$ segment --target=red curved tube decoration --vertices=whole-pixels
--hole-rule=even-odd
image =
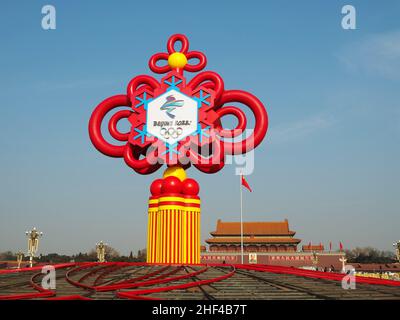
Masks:
[[[268,125],[268,118],[267,113],[263,105],[260,100],[253,95],[245,91],[237,90],[226,90],[222,95],[220,102],[222,104],[236,102],[238,102],[248,106],[251,110],[253,114],[256,121],[254,130],[252,134],[247,138],[241,142],[229,143],[225,143],[225,149],[227,153],[232,154],[242,154],[252,150],[259,145],[265,136],[267,131]],[[228,114],[230,113],[234,114],[233,112],[232,111],[224,114]]]
[[[127,133],[120,133],[118,129],[117,128],[117,122],[124,118],[128,118],[131,116],[132,112],[128,110],[121,110],[114,114],[111,118],[109,122],[108,127],[110,133],[113,138],[120,141],[127,141],[127,140],[129,136],[129,132]]]
[[[166,73],[171,70],[171,69],[168,64],[161,66],[160,66],[156,64],[160,61],[168,61],[168,54],[166,53],[156,53],[150,58],[149,63],[149,69],[155,73],[160,74]]]
[[[129,97],[130,97],[135,94],[136,91],[143,87],[150,90],[153,90],[159,87],[159,85],[158,81],[154,78],[150,76],[145,75],[141,75],[132,79],[129,83],[127,87],[127,93]]]
[[[112,285],[96,287],[93,288],[98,292],[101,292],[118,290],[123,289],[129,289],[157,284],[157,285],[170,282],[186,279],[191,278],[207,271],[209,267],[205,267],[201,269],[200,270],[182,275],[176,276],[175,277],[165,278],[153,279],[141,282],[129,283],[124,283]]]
[[[214,104],[216,105],[224,91],[224,83],[222,77],[215,72],[210,71],[206,71],[199,74],[192,78],[190,82],[186,86],[192,90],[193,90],[197,87],[199,87],[203,86],[206,88],[212,89],[214,92]]]
[[[231,277],[235,274],[235,267],[231,266],[232,270],[228,273],[224,275],[209,279],[194,281],[182,284],[168,286],[164,287],[160,287],[149,289],[145,289],[126,291],[121,291],[117,292],[117,296],[123,298],[134,299],[138,296],[146,294],[156,293],[169,291],[186,289],[199,286],[206,285],[221,281]],[[195,275],[195,272],[191,273]]]
[[[194,59],[198,59],[198,63],[196,64],[190,64],[188,63],[183,69],[189,72],[196,72],[200,71],[204,69],[207,63],[207,61],[206,56],[202,53],[198,51],[192,51],[187,54],[187,59],[189,60]]]
[[[185,54],[188,52],[189,47],[189,43],[188,39],[185,35],[181,34],[173,34],[169,39],[167,43],[167,49],[169,54],[171,54],[175,52],[175,46],[176,42],[181,42],[182,46],[181,50],[178,52],[181,52]]]
[[[226,115],[232,115],[236,117],[238,121],[238,124],[235,129],[231,130],[220,129],[219,133],[221,137],[234,137],[238,135],[246,129],[247,121],[246,115],[245,114],[241,109],[231,106],[226,106],[216,111],[216,112],[220,118],[221,118]]]
[[[89,122],[89,135],[92,142],[97,149],[101,152],[111,157],[121,157],[123,154],[125,146],[118,146],[108,143],[103,136],[101,129],[101,124],[106,114],[111,110],[118,107],[123,106],[129,106],[129,98],[125,95],[116,95],[108,98],[99,104],[93,112]]]
[[[190,51],[188,38],[181,34],[175,34],[167,41],[167,52],[157,53],[149,59],[149,67],[154,73],[165,74],[160,81],[149,75],[136,76],[128,84],[126,94],[116,95],[106,99],[95,108],[89,122],[89,135],[92,142],[99,151],[111,157],[123,158],[126,164],[139,174],[150,174],[156,171],[163,165],[180,165],[186,168],[192,165],[202,172],[214,173],[224,168],[226,155],[236,155],[248,152],[258,146],[266,135],[268,127],[268,117],[265,107],[259,99],[250,93],[240,90],[225,90],[224,81],[220,75],[212,71],[204,71],[197,74],[187,83],[182,72],[198,72],[205,68],[207,63],[206,55],[198,51]],[[105,117],[115,109],[125,106],[126,110],[118,110],[109,118],[107,126],[109,134],[117,143],[107,141],[102,130],[102,123]],[[250,109],[255,120],[255,125],[251,134],[244,135],[248,122],[242,106]],[[224,116],[234,116],[238,122],[236,128],[224,128],[221,121]],[[128,120],[131,126],[129,132],[120,132],[117,127],[120,120]],[[182,46],[178,52],[175,47],[178,41]],[[241,107],[233,106],[240,103]],[[183,113],[186,118],[180,118]],[[195,59],[196,63],[191,62]]]

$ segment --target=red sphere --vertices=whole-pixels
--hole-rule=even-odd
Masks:
[[[157,196],[161,194],[163,180],[161,179],[157,179],[153,181],[150,187],[150,191],[153,196]]]
[[[183,180],[183,193],[187,195],[198,195],[199,191],[199,185],[196,180],[190,178]]]
[[[166,177],[168,178],[163,179],[162,187],[161,189],[162,193],[174,193],[178,194],[181,193],[182,189],[182,183],[178,178],[173,176]]]

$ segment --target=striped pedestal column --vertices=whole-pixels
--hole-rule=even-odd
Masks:
[[[162,194],[158,196],[153,196],[149,199],[148,222],[147,253],[147,263],[153,263],[182,264],[196,264],[200,263],[200,200],[198,196],[192,195],[166,194]]]

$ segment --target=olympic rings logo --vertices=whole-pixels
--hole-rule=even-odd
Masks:
[[[171,127],[167,129],[165,128],[161,128],[160,133],[160,134],[163,138],[167,139],[171,138],[176,139],[182,134],[183,130],[181,127],[175,128]]]

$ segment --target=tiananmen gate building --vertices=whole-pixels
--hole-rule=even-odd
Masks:
[[[325,268],[335,270],[341,270],[342,264],[339,259],[344,256],[344,252],[325,252],[323,244],[315,245],[310,244],[302,246],[302,250],[298,252],[298,246],[302,240],[294,237],[296,232],[290,229],[288,219],[283,221],[267,222],[243,222],[243,241],[244,263],[252,263],[301,267]],[[209,247],[207,251],[205,246],[202,246],[201,263],[240,263],[241,259],[241,226],[240,222],[226,222],[219,219],[217,222],[215,231],[210,232],[211,238],[205,240]]]
[[[243,236],[244,252],[297,252],[297,246],[302,240],[294,238],[295,232],[290,230],[289,227],[288,221],[286,218],[284,221],[274,222],[243,222]],[[218,219],[217,223],[216,230],[210,233],[213,237],[205,241],[209,244],[210,252],[241,252],[241,226],[240,222],[224,222]]]

